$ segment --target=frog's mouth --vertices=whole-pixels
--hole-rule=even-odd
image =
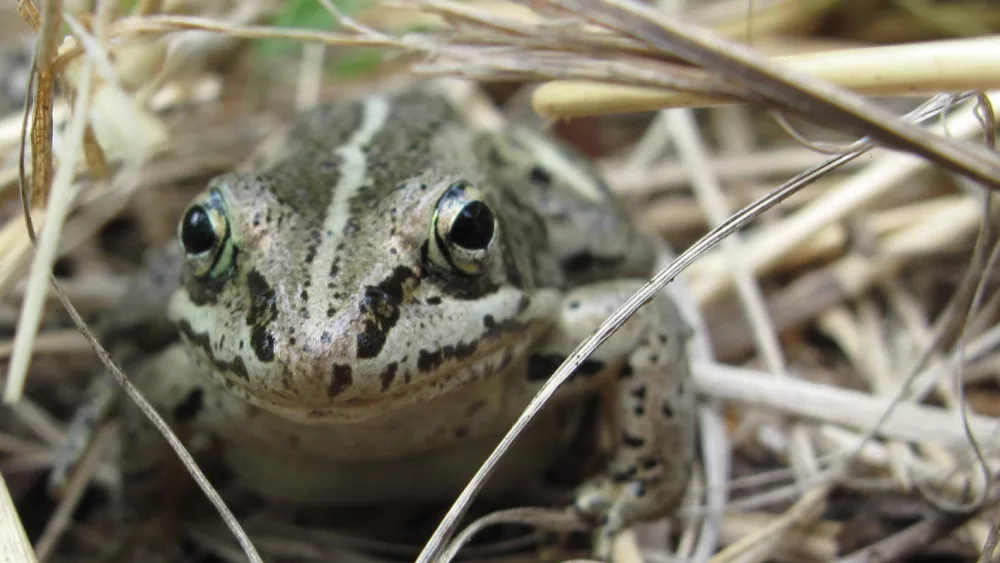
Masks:
[[[289,338],[271,339],[265,358],[254,346],[253,326],[239,326],[244,332],[238,337],[210,339],[210,332],[198,322],[211,315],[187,315],[176,323],[191,352],[207,367],[208,376],[230,393],[259,408],[292,421],[313,424],[362,421],[411,404],[430,402],[468,383],[492,377],[523,360],[528,346],[539,339],[561,298],[557,291],[536,290],[529,299],[520,291],[512,288],[491,294],[492,302],[477,301],[481,310],[495,312],[495,316],[469,314],[467,302],[435,305],[439,318],[460,320],[461,324],[448,323],[450,341],[438,341],[436,346],[421,347],[429,339],[420,320],[409,319],[406,330],[385,331],[388,337],[379,353],[367,357],[355,348],[355,338],[363,332],[365,317],[353,315],[340,316],[323,323],[270,326],[277,333],[295,335]]]
[[[403,367],[397,367],[392,383],[386,384],[385,371],[360,371],[353,374],[355,387],[361,387],[359,394],[341,399],[305,405],[300,401],[291,400],[287,397],[255,396],[247,389],[241,388],[238,393],[249,402],[290,420],[306,423],[346,423],[363,422],[384,413],[417,403],[429,402],[462,386],[498,374],[525,356],[526,350],[545,327],[544,323],[511,323],[505,331],[495,333],[471,343],[443,347],[439,350],[418,355],[416,366],[422,364],[426,369],[422,371],[417,366],[410,373]],[[377,386],[365,386],[364,382],[374,382]],[[336,375],[329,384],[336,385]]]

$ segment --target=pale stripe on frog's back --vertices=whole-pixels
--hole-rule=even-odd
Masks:
[[[339,254],[342,250],[340,243],[346,225],[351,213],[350,201],[361,186],[365,184],[368,178],[368,162],[365,147],[385,125],[391,109],[390,100],[383,96],[375,96],[364,100],[361,123],[345,145],[335,148],[334,152],[340,159],[339,177],[330,202],[325,211],[322,232],[324,241],[318,248],[310,269],[309,276],[313,286],[324,287],[329,280],[336,277]],[[314,318],[323,318],[328,305],[324,299],[314,299],[308,305],[309,314]]]

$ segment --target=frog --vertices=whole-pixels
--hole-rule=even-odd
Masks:
[[[166,302],[161,320],[175,328],[177,337],[131,373],[137,386],[183,440],[207,435],[240,483],[269,501],[332,508],[368,503],[446,499],[458,494],[547,379],[583,339],[648,280],[662,258],[662,240],[635,227],[590,160],[549,135],[514,125],[492,130],[474,127],[445,95],[423,88],[411,88],[318,105],[297,117],[277,151],[248,171],[226,173],[212,179],[184,212],[170,253],[172,266],[157,276],[173,284]],[[613,446],[604,470],[580,484],[571,503],[593,526],[595,556],[607,559],[614,536],[633,524],[673,513],[686,494],[694,457],[694,400],[685,345],[691,333],[670,294],[661,291],[577,369],[503,459],[482,494],[503,494],[553,466],[578,431],[587,397],[601,399],[613,428]],[[134,406],[125,402],[121,460],[126,493],[134,498],[171,497],[172,450]]]

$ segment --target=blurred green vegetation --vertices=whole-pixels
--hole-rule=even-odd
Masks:
[[[322,30],[335,30],[339,26],[335,18],[316,0],[288,0],[273,22],[274,26]],[[360,75],[373,70],[382,62],[383,54],[381,50],[374,48],[337,49],[335,56],[328,61],[327,69],[330,74],[337,77],[348,77]],[[284,39],[268,39],[256,43],[257,54],[264,59],[273,59],[293,55],[301,49],[301,43]],[[334,5],[346,15],[352,15],[362,10],[370,4],[370,0],[333,0]]]

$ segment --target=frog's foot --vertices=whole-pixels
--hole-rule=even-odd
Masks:
[[[634,523],[669,514],[679,502],[677,487],[662,483],[662,479],[633,477],[629,478],[625,475],[616,474],[610,477],[603,476],[590,480],[578,489],[574,503],[577,510],[596,525],[593,536],[593,552],[596,557],[605,561],[609,560],[614,539],[622,531]]]
[[[109,375],[103,374],[90,381],[83,402],[74,414],[66,433],[66,442],[59,447],[49,477],[48,486],[49,494],[56,498],[61,497],[69,479],[93,444],[97,428],[108,419],[117,407],[121,391],[117,383]]]

